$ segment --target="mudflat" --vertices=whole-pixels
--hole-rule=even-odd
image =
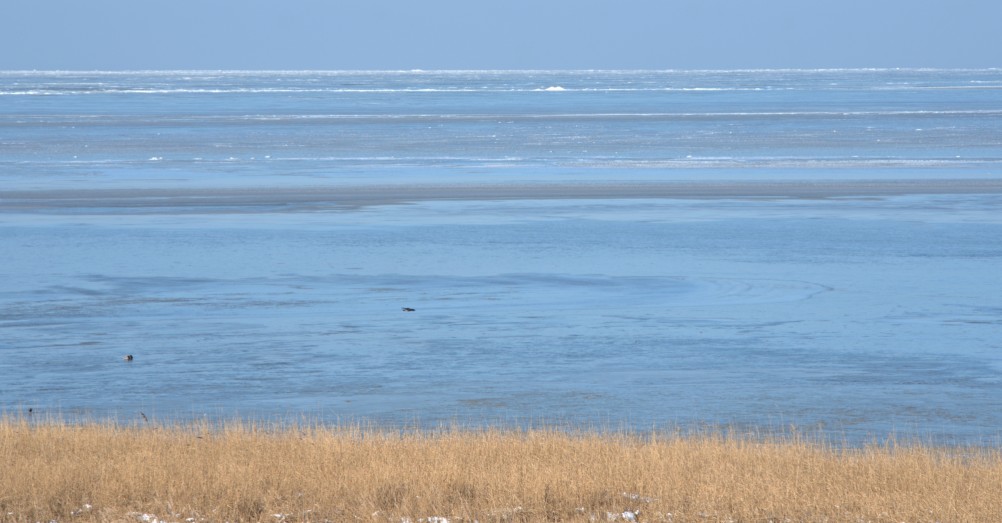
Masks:
[[[0,191],[0,212],[86,211],[90,209],[115,209],[121,212],[154,212],[158,208],[196,212],[238,212],[247,208],[281,206],[285,211],[349,208],[420,201],[594,199],[806,199],[935,194],[983,194],[1002,193],[1002,179],[892,179],[888,180],[839,180],[713,181],[525,183],[490,183],[331,185],[281,187],[252,187],[122,188]]]

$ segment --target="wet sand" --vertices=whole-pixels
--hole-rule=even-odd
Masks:
[[[801,181],[681,181],[625,183],[579,182],[499,183],[330,185],[314,186],[238,188],[232,187],[130,188],[70,190],[32,190],[0,191],[0,212],[81,212],[102,211],[149,213],[162,209],[172,212],[244,212],[261,208],[285,211],[307,211],[349,209],[368,206],[422,201],[529,200],[564,199],[813,199],[920,194],[979,194],[1002,193],[1002,179],[899,179],[895,180]]]

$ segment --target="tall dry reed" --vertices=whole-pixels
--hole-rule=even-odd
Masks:
[[[394,522],[525,521],[683,521],[980,522],[1002,521],[1002,456],[998,450],[891,445],[838,449],[792,437],[781,440],[715,435],[684,437],[504,430],[387,431],[354,427],[303,426],[272,429],[245,425],[134,426],[37,422],[8,418],[0,421],[0,516],[3,521],[270,521]]]

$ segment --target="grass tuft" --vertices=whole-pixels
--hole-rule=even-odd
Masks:
[[[890,444],[840,449],[798,437],[768,438],[713,433],[694,436],[575,433],[553,430],[500,430],[387,431],[350,426],[269,427],[236,423],[178,425],[41,422],[9,417],[0,421],[0,521],[281,522],[534,522],[538,521],[791,522],[1002,521],[1002,454],[996,449],[939,447]]]

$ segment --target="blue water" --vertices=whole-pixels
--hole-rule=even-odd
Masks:
[[[286,205],[218,207],[146,206],[139,191],[128,206],[14,205],[17,196],[39,191],[154,190],[214,191],[468,184],[784,181],[999,179],[1002,175],[1002,70],[839,70],[694,72],[0,72],[0,410],[118,420],[216,418],[367,420],[383,424],[548,424],[637,428],[727,425],[766,430],[796,426],[856,442],[896,434],[947,442],[996,444],[1002,430],[1002,197],[991,192],[816,198],[391,200],[379,205],[300,207]]]

